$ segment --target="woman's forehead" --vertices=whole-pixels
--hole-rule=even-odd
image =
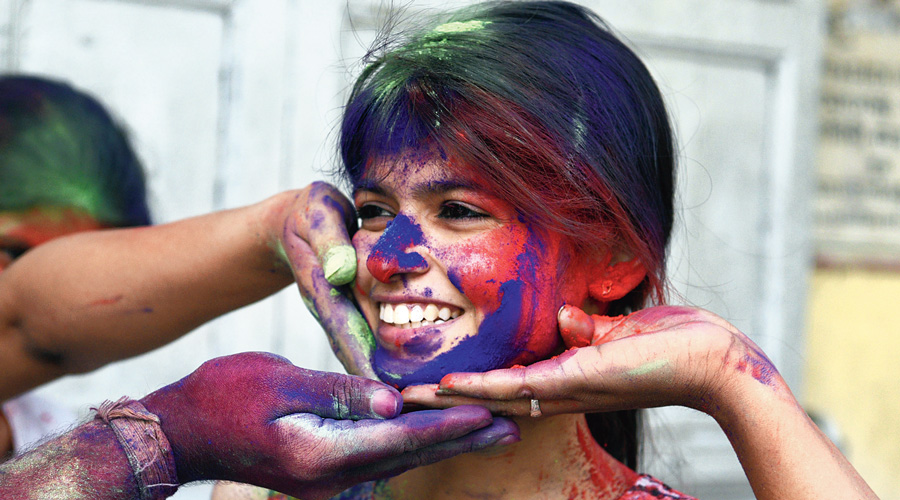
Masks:
[[[413,188],[419,191],[434,192],[444,192],[461,188],[486,190],[487,186],[480,172],[475,168],[444,156],[428,152],[409,152],[396,156],[375,158],[368,162],[361,177],[354,184],[354,192],[362,190],[376,192],[394,191],[403,188]]]

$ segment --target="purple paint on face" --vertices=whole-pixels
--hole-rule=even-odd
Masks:
[[[367,260],[367,267],[374,277],[380,281],[385,282],[400,271],[407,272],[426,267],[427,264],[422,256],[415,252],[406,252],[412,247],[424,244],[424,236],[420,227],[416,222],[407,216],[400,214],[387,224],[383,237],[378,240]]]
[[[561,235],[544,233],[524,221],[509,204],[491,195],[463,176],[449,173],[440,160],[423,161],[386,161],[375,165],[374,182],[356,190],[357,209],[366,214],[361,230],[352,238],[358,254],[367,264],[358,276],[356,297],[375,334],[377,344],[372,366],[381,379],[401,387],[417,383],[436,383],[445,374],[455,371],[481,371],[531,362],[551,356],[561,345],[555,314],[562,303],[580,303],[586,298],[587,278],[558,263],[570,261],[570,251]],[[392,316],[386,321],[382,315],[385,308],[424,309],[431,304],[453,311],[453,317],[445,322],[421,325]]]

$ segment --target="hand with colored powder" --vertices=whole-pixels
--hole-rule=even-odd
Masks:
[[[376,379],[370,360],[374,347],[374,339],[368,326],[352,299],[349,291],[340,285],[350,284],[356,275],[357,259],[350,238],[357,228],[356,216],[352,204],[335,187],[323,182],[316,182],[295,194],[294,202],[284,205],[275,220],[283,220],[280,234],[275,235],[292,269],[297,283],[307,306],[328,334],[333,350],[349,373]]]
[[[155,415],[172,452],[175,476],[144,486],[148,488],[164,488],[168,495],[179,485],[198,480],[223,479],[258,485],[302,498],[325,499],[355,484],[392,475],[462,453],[518,440],[518,429],[509,419],[493,418],[486,409],[470,406],[400,415],[401,397],[394,389],[379,382],[341,374],[310,371],[295,366],[283,358],[268,353],[245,353],[210,360],[188,376],[139,400],[148,412]],[[151,463],[169,455],[159,451],[159,439],[144,439],[144,444],[124,444],[106,423],[96,419],[0,466],[0,498],[37,498],[82,499],[144,498],[134,471],[147,469],[148,462],[136,467],[126,458],[125,447],[142,448]]]
[[[303,189],[280,193],[258,203],[154,226],[83,232],[80,226],[63,231],[50,241],[28,240],[25,253],[13,262],[0,261],[0,365],[5,367],[0,382],[0,402],[65,374],[87,372],[114,361],[140,354],[169,343],[211,319],[267,297],[296,281],[306,302],[328,332],[341,359],[352,373],[373,377],[368,357],[375,342],[344,285],[354,279],[357,259],[349,237],[356,229],[355,212],[344,196],[331,186],[319,181]],[[46,228],[46,222],[18,221],[33,232]],[[6,219],[0,214],[0,230]]]
[[[458,373],[446,375],[438,385],[409,387],[403,391],[404,402],[445,409],[460,404],[479,404],[500,415],[535,416],[535,406],[542,417],[562,413],[584,413],[678,405],[705,412],[717,421],[730,440],[758,499],[783,498],[784,492],[806,492],[802,498],[877,498],[855,469],[807,416],[772,363],[748,337],[719,316],[701,309],[672,306],[651,307],[620,317],[589,315],[577,307],[566,306],[559,311],[559,329],[568,350],[555,357],[526,366],[479,373]]]

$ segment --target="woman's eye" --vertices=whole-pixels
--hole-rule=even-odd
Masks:
[[[464,204],[456,202],[448,202],[441,205],[440,213],[438,214],[438,218],[451,219],[487,218],[489,215]]]
[[[395,215],[385,208],[381,206],[373,204],[367,204],[357,208],[357,215],[360,220],[363,221],[374,219],[380,217],[392,217]]]

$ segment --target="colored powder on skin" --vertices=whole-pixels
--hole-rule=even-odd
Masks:
[[[662,359],[648,362],[638,367],[625,372],[627,376],[632,377],[643,376],[671,366],[668,360]]]
[[[334,285],[343,285],[351,282],[355,276],[357,260],[355,250],[351,245],[339,245],[331,248],[326,252],[323,261],[323,267],[324,275],[327,281]]]
[[[778,375],[778,371],[771,362],[761,351],[754,349],[752,354],[746,354],[737,365],[737,369],[742,372],[749,371],[752,377],[763,385],[770,386],[773,384],[773,379]]]
[[[617,462],[611,462],[607,459],[599,444],[595,441],[586,423],[582,421],[577,425],[577,433],[578,447],[575,451],[581,454],[588,467],[588,471],[593,485],[593,491],[584,491],[578,492],[574,484],[570,498],[584,498],[589,499],[618,497],[619,484],[634,482],[635,473],[622,467],[616,467]],[[574,496],[577,492],[581,496]]]
[[[374,277],[380,281],[386,282],[401,269],[416,269],[426,267],[427,263],[422,256],[414,252],[406,253],[407,250],[424,243],[424,237],[419,225],[405,215],[401,214],[388,223],[383,234],[376,243],[367,261],[367,267]]]
[[[317,321],[320,319],[319,314],[313,301],[309,298],[302,294],[301,293],[301,298],[307,308]]]
[[[366,356],[375,349],[375,340],[368,324],[361,314],[355,313],[348,316],[346,324],[348,333],[357,343],[362,349],[361,354]]]
[[[122,294],[109,298],[99,299],[90,303],[89,306],[95,306],[110,305],[115,304],[121,301],[124,297]]]
[[[505,250],[519,252],[514,259],[497,258],[493,270],[478,272],[470,266],[480,267],[480,263],[470,258],[475,251],[459,248],[443,251],[433,249],[441,260],[448,263],[448,277],[453,286],[466,296],[487,305],[487,312],[476,334],[463,339],[449,350],[429,360],[426,355],[441,347],[440,340],[428,343],[428,335],[422,335],[423,340],[414,344],[404,344],[404,351],[412,356],[399,359],[382,349],[376,349],[374,360],[376,371],[382,379],[403,386],[420,383],[436,383],[447,373],[453,371],[483,371],[512,365],[523,356],[535,357],[535,353],[525,349],[526,342],[532,333],[530,329],[539,313],[535,309],[549,300],[538,295],[552,292],[537,285],[547,277],[537,275],[536,270],[546,255],[539,238],[529,230],[523,245],[520,233],[513,233],[511,228],[494,233],[496,240],[479,242],[481,247],[495,249],[502,255]],[[538,356],[548,354],[558,346],[558,336],[549,336],[549,344],[537,346]],[[501,282],[493,278],[484,279],[489,275],[507,279]],[[454,265],[456,258],[462,261]]]

